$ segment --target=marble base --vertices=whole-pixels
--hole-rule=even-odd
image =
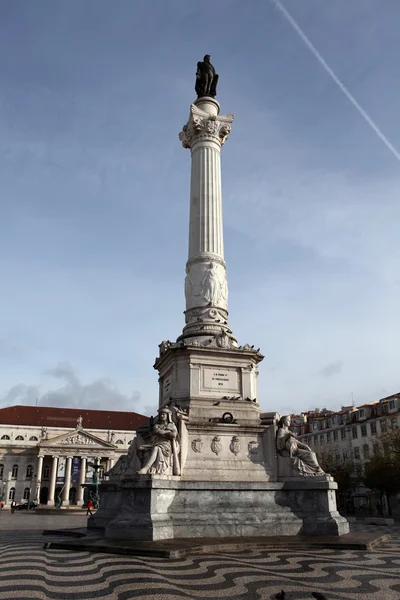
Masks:
[[[89,519],[88,527],[105,527],[105,537],[111,539],[140,540],[161,540],[177,538],[232,537],[271,535],[342,535],[349,532],[348,522],[336,510],[335,490],[338,486],[335,482],[325,480],[253,483],[245,482],[184,482],[174,478],[167,479],[145,477],[123,482],[119,498],[107,483],[101,489],[101,507],[95,516]]]

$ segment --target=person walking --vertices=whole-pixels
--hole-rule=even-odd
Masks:
[[[88,514],[93,515],[92,510],[91,510],[93,506],[93,504],[92,500],[89,500],[87,504],[87,507],[86,516],[88,516]]]
[[[16,503],[15,500],[12,500],[11,505],[11,513],[14,513],[16,507]]]

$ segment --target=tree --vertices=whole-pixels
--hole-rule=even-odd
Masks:
[[[345,496],[347,492],[355,486],[355,481],[352,476],[354,468],[354,466],[350,458],[345,458],[337,452],[333,446],[327,446],[318,453],[318,461],[324,471],[333,477],[338,485],[338,494],[343,497]]]
[[[381,501],[383,498],[383,494],[385,494],[387,499],[389,514],[391,515],[390,496],[400,491],[399,467],[393,454],[387,452],[383,453],[379,452],[374,455],[371,460],[366,463],[363,480],[366,487],[371,489],[380,491],[381,495]]]

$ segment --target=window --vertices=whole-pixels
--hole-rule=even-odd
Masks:
[[[352,429],[352,438],[357,440],[358,436],[357,426],[353,426]]]
[[[386,422],[385,420],[381,420],[380,423],[381,432],[386,432],[387,428],[386,426]]]
[[[50,475],[50,469],[49,465],[45,465],[43,468],[43,477],[44,479],[48,479]]]
[[[38,438],[35,436],[31,436],[29,439],[29,441],[38,441]]]
[[[361,464],[357,464],[355,467],[355,472],[357,477],[362,477],[362,466]]]
[[[360,460],[360,449],[359,447],[355,447],[354,450],[354,458],[358,460],[359,458]]]
[[[331,432],[328,432],[327,435],[327,442],[330,443],[331,441]]]
[[[13,465],[12,469],[12,473],[11,477],[14,479],[16,479],[18,475],[18,465],[14,464],[16,465]]]
[[[318,436],[314,436],[314,444],[317,445],[318,445]]]
[[[397,418],[393,419],[392,420],[391,422],[392,428],[396,428],[398,427]]]
[[[5,436],[4,434],[1,438],[1,440],[10,440],[10,436],[9,436],[5,434]]]
[[[124,443],[123,440],[119,439],[115,442],[115,444],[122,445]]]
[[[374,435],[376,434],[376,424],[375,422],[371,422],[370,425],[371,430],[371,434]]]
[[[341,461],[340,460],[340,453],[336,453],[335,456],[336,463],[337,462]]]
[[[370,455],[370,449],[367,443],[363,447],[363,454],[365,459],[368,459]]]
[[[379,443],[374,443],[373,446],[373,450],[374,454],[379,454],[380,450],[380,448]]]
[[[346,460],[348,456],[348,452],[345,448],[342,452],[343,459]]]
[[[322,433],[320,436],[320,444],[323,445],[324,443],[324,436]]]
[[[15,489],[13,486],[11,489],[10,487],[9,496],[9,500],[14,500],[15,498]]]
[[[344,440],[346,439],[346,432],[344,427],[342,430],[341,428],[341,439]]]
[[[34,469],[32,465],[28,465],[27,467],[26,474],[26,478],[29,478],[33,476],[33,471]]]
[[[360,409],[362,410],[359,410],[359,416],[360,418],[364,417],[364,409]]]
[[[30,494],[30,489],[31,488],[27,487],[24,489],[23,498],[25,500],[29,500]]]
[[[319,430],[318,429],[318,424],[319,423],[316,422],[312,423],[312,427],[313,431]]]
[[[382,407],[383,413],[387,413],[388,411],[388,405],[386,402]]]
[[[0,479],[4,478],[3,477],[4,469],[4,465],[2,464],[0,464]]]
[[[361,435],[362,437],[366,437],[367,435],[367,426],[365,425],[361,425]]]
[[[390,400],[389,403],[389,409],[394,409],[395,407],[395,402],[394,400]]]
[[[338,431],[334,431],[333,434],[333,439],[334,441],[338,441]]]
[[[24,437],[20,435],[19,435],[14,439],[17,441],[24,441]]]

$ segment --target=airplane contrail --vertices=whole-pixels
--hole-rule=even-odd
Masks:
[[[388,139],[373,120],[363,108],[348,89],[342,82],[315,47],[296,21],[282,4],[280,0],[271,0],[272,2],[282,14],[300,37],[324,69],[345,95],[358,112],[395,157],[400,161],[400,153]]]

